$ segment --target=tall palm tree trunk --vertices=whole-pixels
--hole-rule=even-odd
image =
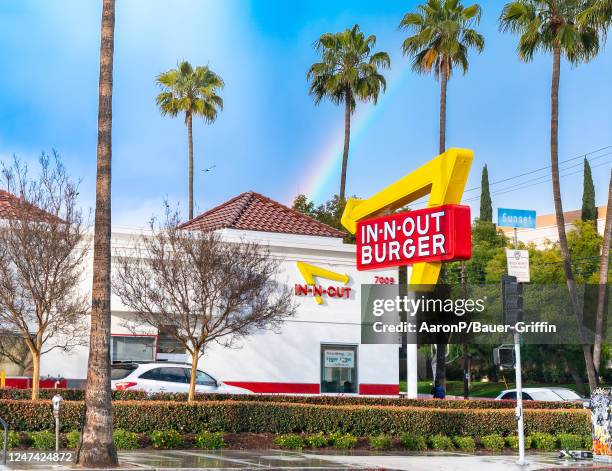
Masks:
[[[560,44],[553,43],[553,66],[551,90],[551,125],[550,142],[553,195],[559,239],[559,243],[563,259],[563,267],[573,311],[577,321],[580,334],[583,339],[582,320],[582,314],[578,299],[576,284],[571,265],[571,261],[566,234],[560,186],[558,159],[558,101],[560,74]],[[595,390],[597,384],[597,379],[591,349],[587,344],[582,346],[590,389]]]
[[[445,139],[446,117],[446,101],[448,76],[446,67],[444,65],[441,74],[440,99],[439,128],[439,153],[442,154],[445,150]],[[446,343],[438,343],[436,346],[436,367],[435,371],[434,384],[438,383],[441,386],[445,388],[446,374]]]
[[[87,381],[85,397],[85,415],[81,441],[77,459],[78,464],[84,467],[113,467],[118,465],[117,454],[112,434],[113,428],[110,375],[110,338],[111,318],[110,307],[111,285],[111,136],[112,114],[112,95],[115,5],[115,0],[103,0],[101,31],[97,160],[96,197],[94,240],[91,324]]]
[[[340,191],[340,207],[345,200],[345,194],[346,180],[347,168],[349,149],[350,140],[351,112],[350,106],[351,98],[351,94],[349,90],[345,94],[345,123],[344,144],[342,164],[341,174]]]
[[[595,369],[599,373],[601,358],[601,350],[604,322],[606,302],[608,287],[608,275],[609,267],[610,247],[612,236],[612,171],[611,173],[605,223],[600,262],[598,297],[596,316],[595,337],[595,341],[593,351],[593,361]]]
[[[194,217],[193,212],[193,145],[192,122],[192,115],[189,111],[186,115],[186,122],[188,130],[188,167],[189,190],[188,188],[189,196],[189,218],[190,220]]]
[[[447,71],[444,65],[441,75],[440,100],[439,127],[439,154],[445,152],[445,141],[446,119],[447,86],[448,78]]]

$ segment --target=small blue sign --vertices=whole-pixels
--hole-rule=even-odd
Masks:
[[[504,208],[498,208],[498,226],[502,227],[523,228],[529,228],[534,229],[536,226],[536,211]]]

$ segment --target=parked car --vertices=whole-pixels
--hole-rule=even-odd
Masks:
[[[159,362],[150,363],[127,363],[113,364],[111,368],[111,389],[116,390],[127,390],[144,391],[151,394],[167,392],[176,393],[188,393],[191,375],[191,365],[183,363]],[[201,370],[197,370],[196,385],[196,393],[244,394],[253,394],[252,391],[243,388],[227,385]]]
[[[549,387],[545,388],[523,388],[522,395],[523,400],[531,400],[555,402],[570,401],[583,401],[582,397],[574,391],[570,389],[557,387]],[[516,389],[509,389],[501,392],[496,398],[498,400],[516,400],[517,396]]]

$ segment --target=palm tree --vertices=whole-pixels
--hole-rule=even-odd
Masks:
[[[479,54],[484,48],[484,37],[471,27],[479,23],[481,15],[481,9],[479,5],[475,4],[465,8],[459,0],[430,0],[425,4],[417,7],[417,12],[407,13],[401,21],[399,27],[414,33],[403,41],[402,47],[404,54],[413,57],[412,68],[419,73],[434,73],[436,79],[440,80],[439,153],[445,152],[446,108],[447,83],[451,76],[454,68],[459,66],[464,74],[468,71],[469,66],[468,57],[469,48],[474,48]]]
[[[379,69],[390,68],[390,58],[386,52],[372,52],[377,38],[373,35],[366,37],[357,24],[356,25],[351,28],[339,33],[324,33],[315,43],[315,48],[321,56],[321,62],[314,63],[310,68],[307,74],[307,79],[311,81],[309,92],[314,98],[315,103],[319,104],[325,97],[335,104],[344,104],[345,112],[345,124],[344,143],[339,197],[342,206],[345,200],[345,189],[350,137],[351,116],[355,109],[357,99],[364,102],[371,101],[376,105],[380,92],[386,90],[386,81]]]
[[[403,53],[411,57],[413,70],[423,74],[433,72],[436,79],[440,81],[439,146],[439,153],[444,153],[446,146],[446,118],[447,84],[455,67],[460,67],[463,73],[467,73],[469,67],[468,50],[473,47],[479,54],[484,48],[484,37],[471,27],[480,22],[481,8],[476,4],[465,7],[457,0],[430,0],[425,4],[418,6],[416,12],[406,13],[398,27],[409,31],[413,34],[406,38],[402,45]],[[444,387],[445,379],[446,344],[440,343],[436,348],[434,381]],[[462,262],[462,273],[465,274],[465,267]]]
[[[163,91],[157,95],[156,102],[162,114],[175,117],[180,113],[184,113],[188,133],[189,185],[189,219],[193,219],[193,146],[192,123],[193,116],[200,116],[209,124],[215,122],[219,110],[223,110],[223,99],[216,93],[225,86],[223,80],[207,66],[198,66],[194,69],[188,61],[181,61],[176,68],[160,74],[156,79]]]
[[[85,417],[77,461],[82,467],[111,467],[119,465],[113,437],[113,426],[111,392],[110,357],[110,339],[111,317],[110,308],[111,286],[111,135],[115,4],[115,0],[103,0],[101,27],[98,124],[96,198],[93,265],[93,277],[90,338],[87,383],[85,395]]]
[[[500,20],[500,30],[520,34],[518,49],[519,58],[526,62],[531,61],[537,51],[552,53],[551,113],[550,134],[550,152],[553,195],[559,239],[559,243],[563,259],[563,267],[572,305],[578,324],[582,326],[582,314],[579,304],[566,235],[559,177],[558,154],[558,117],[560,66],[562,55],[574,66],[594,58],[599,50],[600,26],[594,22],[578,21],[598,0],[518,0],[504,5]],[[590,347],[584,344],[583,350],[591,391],[597,386],[597,379]]]

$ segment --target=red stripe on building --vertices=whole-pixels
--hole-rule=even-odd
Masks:
[[[224,383],[233,386],[244,388],[252,391],[256,393],[296,394],[320,394],[320,385],[316,383],[291,383],[269,382],[251,382],[229,381],[224,381]],[[359,394],[364,395],[399,395],[399,385],[395,384],[359,384]]]
[[[28,389],[32,387],[32,378],[26,377],[7,377],[5,384],[6,388],[23,389]],[[67,388],[67,381],[64,379],[59,380],[51,379],[41,379],[39,382],[39,387],[48,389],[59,388]]]
[[[290,383],[268,382],[251,382],[229,381],[224,381],[224,383],[233,386],[244,388],[257,393],[271,393],[294,394],[320,394],[320,385],[316,383]]]
[[[399,384],[359,384],[359,394],[364,395],[399,395]]]

